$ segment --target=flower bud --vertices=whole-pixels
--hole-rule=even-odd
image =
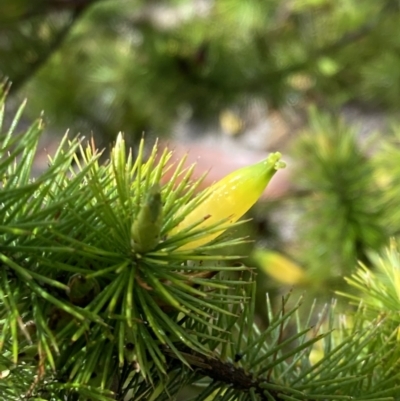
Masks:
[[[206,199],[192,210],[188,211],[190,204],[180,213],[187,213],[183,221],[170,231],[169,236],[176,234],[188,227],[203,219],[205,220],[196,226],[195,230],[208,227],[227,218],[227,224],[233,224],[249,210],[257,201],[265,189],[270,180],[278,169],[285,167],[285,163],[280,160],[281,154],[277,152],[269,155],[268,158],[256,164],[239,169],[231,173],[205,190]],[[178,249],[187,250],[196,248],[206,244],[221,234],[226,228],[222,231],[209,233],[209,234],[188,243]]]
[[[139,211],[139,212],[131,228],[132,247],[136,252],[143,253],[152,250],[160,242],[160,233],[163,219],[162,208],[161,190],[159,184],[155,184],[150,188],[145,200]]]

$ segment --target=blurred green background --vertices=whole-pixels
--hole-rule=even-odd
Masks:
[[[247,264],[259,267],[260,312],[267,292],[282,294],[293,285],[301,292],[306,290],[309,298],[330,299],[336,290],[346,289],[343,277],[353,273],[359,260],[369,266],[372,253],[379,251],[400,233],[400,162],[398,105],[400,100],[400,3],[394,0],[193,0],[2,0],[0,6],[0,78],[11,82],[9,105],[10,110],[28,97],[27,122],[43,112],[48,125],[42,147],[49,152],[68,127],[72,134],[93,135],[99,148],[107,147],[122,130],[134,150],[143,134],[152,143],[157,137],[181,155],[188,149],[198,164],[198,175],[211,168],[209,182],[240,166],[257,161],[272,151],[281,150],[288,165],[287,171],[278,173],[271,188],[250,214],[254,221],[243,226],[243,233],[255,239],[244,252],[251,254]],[[47,165],[45,150],[37,156],[37,173]]]

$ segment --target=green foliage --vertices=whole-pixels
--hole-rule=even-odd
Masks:
[[[58,125],[87,130],[93,129],[109,138],[121,129],[130,137],[139,138],[143,131],[157,130],[157,134],[166,133],[183,109],[197,116],[211,116],[233,104],[241,104],[253,96],[264,98],[272,105],[299,104],[310,99],[319,99],[329,105],[339,105],[354,99],[377,104],[391,110],[399,102],[397,52],[400,39],[395,33],[399,22],[399,5],[393,0],[380,1],[364,0],[361,8],[356,0],[324,1],[290,1],[227,0],[205,3],[202,8],[191,1],[146,2],[133,0],[107,1],[66,1],[43,0],[33,9],[29,0],[4,0],[0,34],[4,39],[0,44],[0,76],[7,77],[14,83],[13,90],[23,89],[24,95],[35,98],[35,104],[30,106],[35,116],[44,109]]]
[[[308,127],[299,133],[291,148],[294,158],[293,173],[296,189],[288,202],[296,211],[298,220],[296,224],[296,242],[288,250],[303,268],[302,275],[303,286],[316,291],[318,297],[330,297],[334,290],[347,291],[343,278],[354,273],[358,261],[367,266],[375,264],[373,256],[389,243],[391,237],[398,239],[400,228],[399,204],[400,200],[399,188],[400,184],[398,125],[394,124],[388,132],[376,133],[367,137],[359,133],[358,127],[349,125],[341,118],[310,108],[308,119]]]
[[[30,171],[43,123],[39,118],[26,132],[16,132],[23,109],[22,105],[7,131],[3,126],[1,135],[0,246],[0,390],[4,400],[18,400],[22,397],[34,400],[174,400],[184,387],[197,387],[195,399],[201,401],[212,399],[224,401],[343,399],[387,401],[397,396],[399,384],[397,334],[397,308],[392,289],[383,297],[388,282],[376,275],[371,298],[366,307],[341,318],[334,302],[316,317],[316,305],[309,309],[305,320],[300,313],[302,300],[290,307],[289,296],[283,298],[277,311],[267,297],[268,327],[261,331],[255,323],[256,289],[252,270],[237,262],[239,256],[224,256],[218,252],[223,247],[240,245],[244,240],[221,236],[195,249],[185,250],[184,244],[223,230],[227,223],[223,221],[196,229],[202,219],[179,233],[172,230],[184,217],[182,207],[189,212],[204,201],[204,195],[193,195],[198,182],[190,182],[191,169],[184,171],[179,162],[170,181],[164,186],[157,187],[171,155],[167,150],[157,155],[156,145],[145,162],[142,144],[135,160],[126,151],[123,137],[119,136],[108,161],[101,165],[93,143],[85,148],[78,138],[70,141],[65,137],[55,155],[49,159],[49,169],[32,181]],[[133,223],[143,214],[150,215],[156,205],[156,220],[162,215],[161,225],[157,224],[157,241],[146,242],[145,250],[136,248],[130,231],[148,230],[150,226]],[[386,279],[396,287],[399,255],[393,248],[384,263],[393,274]],[[350,135],[341,150],[352,149]],[[4,95],[0,113],[4,118]],[[162,214],[157,199],[162,198]],[[178,175],[185,178],[177,185]],[[391,299],[390,308],[385,299]]]
[[[369,250],[380,250],[390,233],[386,224],[386,201],[384,201],[384,191],[377,184],[377,173],[374,160],[367,156],[368,148],[359,143],[354,129],[350,129],[343,121],[312,110],[310,114],[310,127],[299,137],[294,146],[297,163],[299,185],[306,194],[299,203],[303,209],[300,225],[302,247],[305,265],[310,269],[310,274],[322,281],[335,276],[339,278],[352,272],[357,260],[367,261]]]
[[[388,249],[381,253],[370,253],[370,259],[373,265],[374,270],[360,263],[360,266],[354,274],[345,280],[351,285],[361,291],[357,296],[353,295],[346,295],[357,301],[363,300],[373,312],[378,312],[387,311],[392,319],[398,321],[397,311],[399,306],[400,284],[400,256],[398,244],[395,240],[392,240]],[[390,312],[394,313],[392,316]]]
[[[400,212],[399,208],[400,200],[400,172],[398,160],[400,156],[399,139],[399,125],[393,124],[391,131],[386,136],[379,144],[378,150],[376,156],[373,161],[376,174],[377,187],[382,191],[382,197],[376,201],[380,202],[385,212],[384,217],[384,223],[389,230],[391,236],[399,237],[400,229]]]
[[[284,297],[280,305],[273,301],[259,306],[253,270],[242,264],[246,238],[236,238],[238,230],[190,251],[184,246],[227,228],[227,220],[202,228],[204,216],[182,231],[177,231],[187,212],[203,203],[205,196],[194,195],[201,181],[191,182],[192,168],[184,171],[182,162],[169,167],[170,153],[156,150],[145,158],[142,131],[166,134],[180,115],[207,118],[233,105],[244,105],[249,99],[260,98],[272,106],[303,105],[315,99],[331,108],[353,100],[379,106],[386,111],[396,109],[399,99],[398,81],[399,4],[392,0],[379,1],[331,0],[258,1],[224,0],[209,3],[200,11],[188,0],[155,2],[131,0],[109,1],[55,1],[3,0],[0,18],[0,76],[12,79],[12,91],[33,98],[27,109],[31,116],[45,109],[53,124],[112,137],[122,129],[128,141],[137,138],[134,157],[127,151],[124,137],[118,137],[108,162],[100,163],[101,153],[81,140],[64,137],[46,172],[32,180],[31,168],[44,122],[39,118],[24,132],[19,132],[23,104],[8,128],[5,121],[4,94],[1,99],[0,161],[0,393],[5,400],[167,400],[171,399],[222,400],[314,400],[321,399],[390,400],[399,398],[398,358],[399,254],[396,240],[400,231],[400,184],[398,130],[367,147],[345,123],[312,110],[309,117],[310,126],[295,145],[295,181],[302,199],[290,199],[300,217],[296,263],[280,273],[285,277],[298,268],[302,284],[329,299],[335,289],[363,306],[355,310],[346,304],[346,315],[334,301],[321,311],[317,303]],[[160,179],[169,168],[174,171],[169,182],[160,187]],[[387,251],[380,250],[390,236],[395,237]],[[344,289],[343,275],[352,288]],[[267,316],[254,314],[262,308]]]
[[[237,292],[245,283],[225,277],[225,272],[242,271],[244,267],[231,264],[237,257],[213,257],[206,254],[217,245],[208,244],[191,253],[177,249],[193,238],[199,238],[216,230],[214,224],[200,231],[193,227],[184,233],[166,236],[185,216],[175,217],[176,212],[192,198],[196,183],[189,186],[190,171],[181,185],[175,187],[176,178],[185,172],[178,168],[169,184],[162,189],[163,209],[162,241],[153,242],[139,253],[136,247],[132,248],[131,227],[136,215],[141,217],[142,201],[149,188],[159,182],[171,153],[165,151],[155,165],[156,147],[148,160],[142,163],[143,146],[136,161],[126,156],[124,141],[119,137],[108,163],[101,166],[98,162],[99,153],[90,147],[84,148],[77,139],[70,142],[65,138],[55,156],[49,160],[51,165],[46,173],[34,181],[30,180],[30,169],[41,126],[40,120],[25,134],[14,136],[13,129],[18,122],[16,118],[7,134],[3,137],[2,152],[2,238],[0,258],[2,265],[1,297],[4,307],[2,311],[2,347],[8,349],[4,355],[16,365],[24,354],[24,364],[35,364],[39,357],[39,382],[46,377],[48,369],[80,385],[90,385],[94,374],[101,388],[109,388],[118,370],[126,364],[137,367],[142,377],[155,381],[154,370],[161,377],[166,374],[166,357],[160,349],[167,348],[179,360],[187,364],[176,345],[178,341],[190,350],[205,354],[209,352],[203,341],[218,338],[213,334],[207,334],[205,328],[221,331],[212,321],[216,313],[232,315],[223,305],[238,303],[243,297],[219,293],[229,288]],[[24,324],[31,321],[35,323],[35,332],[28,336]],[[199,326],[196,331],[186,328],[188,318]],[[241,243],[237,240],[219,240],[218,245]],[[72,391],[70,387],[51,383],[59,390]],[[152,231],[152,225],[138,228]],[[39,394],[43,389],[38,385]]]

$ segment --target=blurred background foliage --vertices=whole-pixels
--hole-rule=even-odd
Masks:
[[[400,3],[392,0],[299,0],[64,0],[2,0],[0,7],[0,77],[12,81],[11,94],[17,100],[28,97],[28,112],[32,119],[44,110],[49,126],[48,135],[54,142],[58,133],[70,128],[73,133],[94,134],[99,147],[107,146],[121,130],[134,148],[143,134],[168,140],[176,147],[183,142],[204,158],[212,154],[212,165],[217,172],[232,169],[235,163],[251,163],[271,150],[283,150],[289,162],[289,175],[276,174],[278,194],[272,194],[252,210],[253,221],[242,228],[257,241],[243,252],[252,252],[248,263],[260,267],[260,300],[271,287],[279,292],[293,285],[314,295],[330,297],[346,284],[342,277],[353,273],[358,259],[368,266],[370,251],[378,251],[400,233],[400,162],[398,105],[400,100],[400,37],[397,33],[400,20]]]

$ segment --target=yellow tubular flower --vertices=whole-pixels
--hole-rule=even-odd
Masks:
[[[228,219],[226,224],[233,224],[245,214],[257,201],[265,189],[270,180],[278,169],[285,167],[285,163],[280,160],[281,154],[278,152],[270,154],[268,158],[256,164],[236,170],[206,189],[206,199],[188,213],[181,223],[170,231],[169,235],[177,234],[188,227],[204,218],[204,221],[195,227],[195,230],[204,229],[224,219]],[[191,250],[206,244],[221,234],[226,228],[222,231],[214,232],[186,244],[179,248],[181,250]],[[186,207],[181,213],[185,213]]]

